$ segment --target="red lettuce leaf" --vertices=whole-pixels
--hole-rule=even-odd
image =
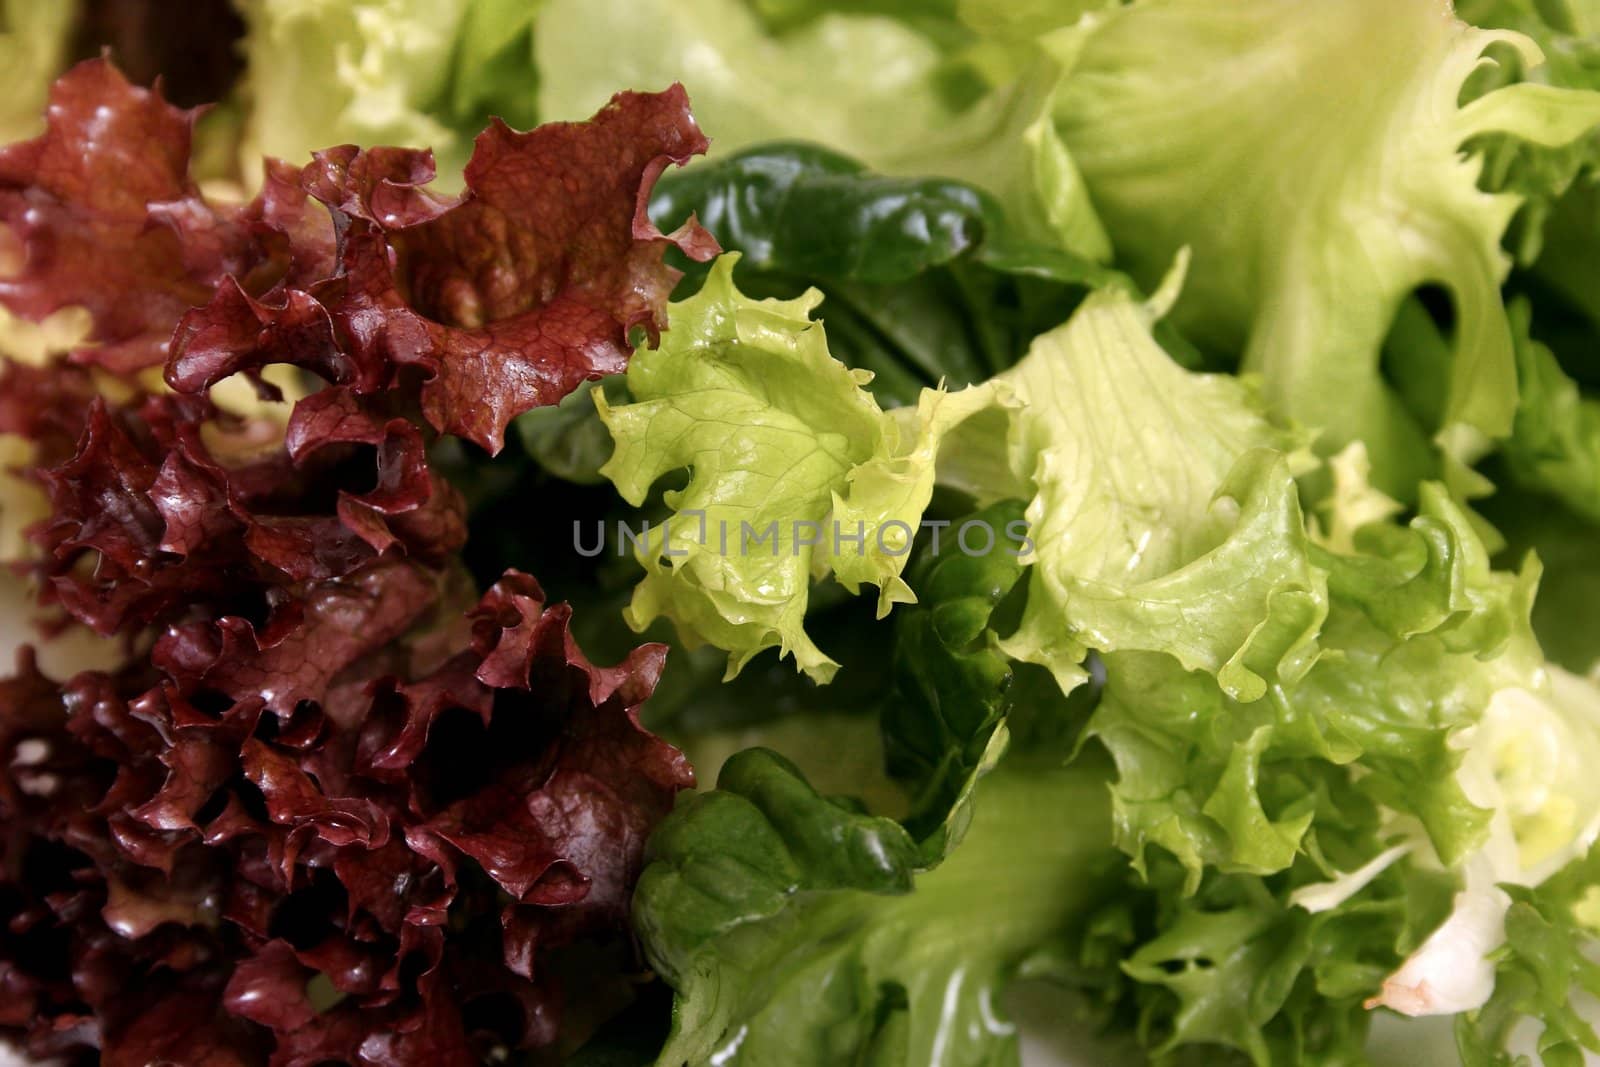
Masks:
[[[617,668],[594,668],[572,642],[565,606],[547,606],[532,579],[513,572],[472,610],[464,648],[421,674],[372,678],[323,709],[328,663],[361,673],[366,658],[350,645],[235,701],[217,671],[234,680],[258,651],[219,657],[157,653],[153,667],[115,676],[87,672],[61,685],[44,678],[25,654],[15,678],[0,685],[0,812],[8,832],[0,861],[0,892],[11,918],[0,944],[0,978],[32,1007],[12,1020],[38,1054],[97,1042],[109,1058],[113,1033],[144,1050],[154,1038],[138,1024],[124,1034],[113,1022],[126,1007],[114,989],[177,974],[198,985],[227,985],[226,1009],[251,1023],[254,1045],[275,1064],[479,1062],[485,1040],[510,1049],[551,1040],[559,996],[538,961],[551,949],[623,929],[646,835],[692,778],[683,756],[639,727],[636,710],[660,674],[661,649],[646,646]],[[318,588],[328,598],[352,584],[357,602],[390,597],[409,604],[408,579],[367,580],[369,574],[404,574],[413,564],[383,564]],[[461,1021],[474,996],[507,997],[521,1006],[513,1022],[486,1036]],[[320,973],[343,999],[320,1012],[304,1003],[306,981]],[[319,616],[303,610],[278,648],[318,631]],[[230,697],[203,710],[180,695],[209,685]],[[398,637],[356,620],[356,631],[393,644]],[[80,1002],[92,1008],[93,1033],[78,1030]],[[203,1027],[191,1035],[198,1049],[213,1039]]]
[[[672,235],[661,234],[645,210],[655,180],[668,163],[683,163],[707,148],[680,86],[658,94],[622,93],[587,123],[551,124],[520,134],[496,120],[477,140],[461,199],[444,199],[425,188],[435,173],[430,152],[344,147],[320,152],[300,177],[304,189],[328,206],[340,237],[339,268],[327,278],[252,300],[239,288],[224,286],[207,306],[186,315],[174,340],[167,381],[180,390],[197,390],[233,374],[284,361],[363,394],[388,388],[404,367],[422,371],[421,407],[432,426],[498,452],[509,420],[534,407],[555,403],[584,382],[624,369],[635,327],[654,340],[665,324],[665,302],[679,275],[662,261],[670,245],[701,261],[717,253],[717,243],[692,219]]]
[[[640,727],[638,709],[658,681],[664,650],[646,645],[612,668],[591,665],[570,635],[570,611],[516,571],[478,598],[458,558],[467,533],[462,498],[428,462],[435,430],[497,448],[508,420],[624,363],[636,328],[654,340],[675,275],[661,260],[670,244],[705,258],[716,246],[695,224],[667,237],[651,227],[643,208],[660,169],[705,149],[682,92],[621,95],[590,123],[484,133],[459,200],[431,194],[432,158],[410,150],[333,148],[303,172],[269,161],[263,193],[243,208],[206,204],[186,172],[193,116],[128,83],[105,61],[87,62],[58,83],[45,136],[0,150],[0,220],[21,238],[22,270],[0,281],[0,303],[31,319],[80,303],[93,315],[93,343],[51,367],[0,369],[0,430],[28,437],[51,514],[32,531],[41,595],[73,620],[124,640],[131,659],[123,670],[47,679],[25,651],[0,696],[0,1019],[34,1053],[134,1064],[473,1064],[556,1043],[563,1000],[609,978],[550,964],[550,952],[628,942],[626,916],[646,837],[693,777],[681,754]],[[231,415],[211,403],[209,386],[242,372],[266,400],[282,399],[260,373],[275,363],[305,368],[327,380],[281,419]],[[170,393],[153,391],[132,373],[165,360]]]
[[[0,222],[10,227],[22,244],[25,262],[18,276],[0,279],[0,302],[15,313],[35,320],[65,306],[84,305],[93,315],[95,346],[80,350],[78,357],[121,372],[164,362],[174,321],[189,307],[206,302],[217,284],[228,275],[247,277],[264,255],[243,214],[206,205],[188,172],[191,136],[198,112],[171,107],[157,93],[131,86],[109,62],[94,59],[71,69],[51,89],[46,132],[37,139],[0,148]]]

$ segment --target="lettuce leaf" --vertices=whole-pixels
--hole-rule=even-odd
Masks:
[[[1064,933],[1115,886],[1115,855],[1104,842],[1104,780],[1093,766],[1063,771],[1000,770],[983,779],[970,832],[936,870],[918,874],[912,839],[896,824],[816,795],[782,758],[757,748],[734,757],[724,768],[716,790],[683,803],[651,842],[651,861],[635,899],[635,917],[653,964],[678,992],[672,1035],[660,1057],[661,1063],[830,1064],[847,1061],[889,1064],[971,1065],[1016,1062],[1017,1033],[997,1010],[997,996],[1017,965],[1041,942]],[[1071,829],[1045,813],[1073,811]]]
[[[1444,864],[1454,866],[1485,843],[1494,797],[1475,804],[1457,775],[1463,757],[1455,740],[1505,686],[1537,684],[1541,662],[1525,622],[1537,569],[1519,577],[1489,572],[1485,555],[1464,515],[1437,486],[1425,490],[1423,511],[1407,528],[1381,524],[1363,527],[1349,556],[1312,551],[1317,567],[1328,575],[1329,615],[1319,634],[1320,655],[1300,677],[1281,678],[1264,699],[1240,699],[1202,672],[1184,672],[1170,658],[1119,652],[1106,657],[1107,691],[1089,728],[1116,756],[1120,774],[1115,791],[1119,844],[1141,865],[1149,845],[1159,845],[1183,861],[1193,887],[1206,867],[1262,874],[1284,870],[1304,848],[1316,855],[1331,847],[1318,833],[1328,790],[1346,794],[1343,802],[1414,816]],[[1361,767],[1359,782],[1343,779],[1349,766]]]
[[[220,285],[205,306],[186,313],[175,335],[165,377],[173,387],[192,391],[275,362],[291,363],[362,396],[381,390],[403,373],[421,373],[423,413],[436,429],[468,439],[492,454],[499,451],[510,419],[532,408],[557,403],[584,382],[620,371],[640,338],[654,342],[665,324],[664,304],[678,274],[663,261],[668,246],[698,260],[715,255],[716,243],[692,218],[668,235],[651,225],[644,211],[654,179],[671,163],[682,163],[706,148],[681,86],[656,94],[621,93],[588,123],[551,123],[522,134],[495,120],[475,142],[464,195],[449,198],[430,187],[435,165],[428,151],[347,145],[323,151],[288,184],[301,204],[308,194],[327,208],[340,235],[337,247],[295,246],[301,258],[263,294],[250,293],[237,276]]]
[[[573,1042],[629,996],[617,953],[646,836],[694,777],[681,753],[640,726],[640,708],[662,672],[662,646],[631,647],[604,668],[579,651],[569,606],[553,602],[529,574],[498,568],[481,596],[459,558],[467,533],[464,499],[433,464],[427,392],[472,367],[459,346],[425,374],[397,369],[425,337],[494,335],[518,369],[475,387],[495,393],[551,359],[532,339],[551,332],[577,352],[625,357],[632,327],[648,335],[674,277],[661,261],[666,239],[641,219],[650,183],[673,155],[702,143],[680,92],[620,98],[598,123],[486,133],[465,202],[420,189],[432,165],[424,153],[388,148],[332,150],[305,170],[269,163],[264,191],[248,205],[209,201],[188,176],[193,112],[178,110],[98,58],[57,80],[44,134],[0,149],[0,217],[17,230],[22,259],[0,284],[0,301],[37,328],[35,361],[0,365],[0,432],[26,441],[24,478],[45,492],[49,514],[25,532],[37,550],[27,563],[54,624],[78,623],[115,639],[125,663],[56,680],[41,673],[28,649],[0,688],[0,889],[9,922],[0,955],[8,995],[0,1026],[40,1060],[100,1057],[109,1062],[472,1064]],[[389,270],[404,244],[406,295],[477,320],[448,327],[407,307]],[[279,390],[268,375],[289,366],[325,371],[327,388]],[[228,407],[218,386],[230,376],[258,391],[255,406]],[[520,334],[495,313],[540,286]],[[558,261],[563,282],[510,268],[529,259]],[[481,292],[466,282],[463,259],[496,263]],[[542,394],[552,403],[588,376],[583,370]],[[147,372],[165,360],[166,386]]]
[[[1325,590],[1306,556],[1304,530],[1289,456],[1296,438],[1270,424],[1249,385],[1229,376],[1192,374],[1172,362],[1149,333],[1182,282],[1181,268],[1150,302],[1141,304],[1125,292],[1105,289],[1090,296],[1065,325],[1037,339],[1025,360],[999,378],[1019,398],[1007,445],[1012,472],[1033,488],[1027,514],[1034,547],[1028,604],[1018,630],[1002,646],[1009,655],[1050,668],[1066,692],[1085,679],[1081,664],[1088,650],[1145,649],[1168,652],[1186,667],[1218,674],[1225,689],[1253,700],[1281,670],[1288,678],[1304,670],[1325,606]]]
[[[1501,49],[1495,65],[1482,68],[1467,85],[1467,93],[1476,96],[1507,84],[1523,82],[1569,89],[1600,90],[1600,20],[1587,0],[1469,0],[1456,6],[1461,20],[1487,28],[1514,30],[1536,43],[1544,62],[1528,63],[1513,50]],[[1485,159],[1483,181],[1490,189],[1515,191],[1525,201],[1507,237],[1519,266],[1539,260],[1555,202],[1577,181],[1592,181],[1600,164],[1600,130],[1593,129],[1565,146],[1543,146],[1524,142],[1512,135],[1493,133],[1476,142]]]
[[[1468,28],[1431,0],[1374,0],[1318,6],[1312,13],[1268,2],[1233,5],[1194,0],[1168,0],[1120,9],[1090,32],[1056,101],[1057,124],[1119,249],[1139,279],[1149,282],[1184,244],[1195,254],[1194,279],[1175,309],[1178,324],[1204,346],[1242,354],[1245,369],[1261,372],[1270,407],[1322,432],[1321,445],[1331,452],[1358,438],[1367,444],[1379,487],[1405,500],[1428,471],[1428,433],[1441,433],[1455,454],[1475,458],[1463,438],[1504,436],[1511,430],[1516,398],[1515,362],[1498,289],[1508,266],[1498,244],[1519,198],[1477,189],[1481,160],[1461,153],[1463,142],[1498,130],[1542,146],[1568,143],[1600,121],[1600,94],[1531,84],[1506,86],[1459,107],[1456,98],[1488,46],[1513,45],[1531,65],[1537,48],[1515,33]],[[1378,371],[1379,347],[1402,298],[1426,282],[1447,288],[1455,308],[1454,352],[1441,425],[1421,426],[1401,407]]]
[[[1600,996],[1600,966],[1593,961],[1592,950],[1596,934],[1596,886],[1600,884],[1600,852],[1591,851],[1536,888],[1508,887],[1512,899],[1504,920],[1506,943],[1496,954],[1495,993],[1484,1007],[1461,1016],[1456,1023],[1457,1046],[1465,1067],[1512,1067],[1527,1060],[1509,1053],[1513,1030],[1525,1017],[1538,1020],[1540,1032],[1535,1046],[1546,1067],[1583,1063],[1587,1053],[1600,1053],[1600,1037],[1576,1007],[1579,995]]]
[[[886,14],[826,11],[774,33],[741,0],[658,0],[601,7],[577,0],[549,0],[539,17],[536,47],[541,78],[540,102],[547,117],[575,117],[592,110],[617,84],[652,85],[681,81],[694,86],[696,108],[719,154],[767,141],[800,140],[821,144],[890,174],[946,177],[973,182],[999,198],[1021,233],[1096,261],[1107,258],[1111,249],[1071,157],[1065,151],[1048,114],[1060,67],[1045,55],[972,103],[953,90],[952,61],[939,42],[909,22]]]
[[[445,186],[454,186],[471,149],[471,138],[451,128],[435,111],[450,85],[451,63],[471,0],[361,0],[355,3],[333,0],[286,4],[263,0],[243,0],[238,6],[247,23],[245,42],[246,71],[241,91],[247,106],[240,152],[240,173],[252,180],[264,155],[301,165],[314,150],[350,143],[431,148],[441,161]]]
[[[653,483],[674,470],[691,467],[689,482],[665,498],[675,513],[635,548],[647,574],[635,591],[628,617],[637,630],[665,614],[688,641],[706,641],[728,651],[730,678],[763,648],[777,647],[820,682],[830,679],[837,665],[808,636],[803,626],[811,577],[830,573],[852,593],[865,581],[880,587],[879,613],[911,596],[900,576],[917,526],[933,491],[935,454],[947,430],[997,402],[993,388],[977,387],[954,393],[926,389],[916,409],[886,414],[863,388],[869,373],[850,369],[830,356],[822,327],[809,318],[819,296],[813,292],[791,301],[750,300],[731,281],[735,257],[720,260],[697,295],[673,305],[671,329],[660,348],[634,359],[626,378],[634,403],[613,407],[596,393],[602,419],[618,444],[603,472],[631,504],[642,505]]]
[[[65,60],[77,5],[74,0],[48,4],[33,3],[28,0],[6,0],[0,8],[0,67],[7,71],[7,96],[0,108],[0,145],[35,136],[43,126],[40,118],[50,85]]]
[[[1017,361],[1033,337],[1062,321],[1089,287],[1132,283],[1115,272],[1061,250],[1030,244],[1018,237],[999,204],[976,188],[949,180],[884,176],[837,152],[817,146],[781,142],[742,150],[663,178],[652,201],[652,215],[666,226],[695,214],[726,248],[743,252],[736,274],[742,289],[757,295],[794,297],[810,285],[824,292],[831,352],[844,363],[875,373],[869,389],[885,405],[913,405],[922,389],[942,382],[951,387],[979,382]]]

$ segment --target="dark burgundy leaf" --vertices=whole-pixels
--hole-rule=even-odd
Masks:
[[[224,275],[245,275],[258,253],[246,229],[228,213],[206,206],[188,173],[190,143],[196,112],[173,108],[155,92],[134,87],[106,60],[90,60],[70,70],[51,91],[47,132],[35,140],[0,148],[0,220],[20,237],[26,258],[20,275],[0,280],[0,305],[34,320],[66,306],[86,306],[93,316],[95,346],[80,350],[78,357],[121,372],[163,363],[174,323],[187,308],[204,302]]]
[[[94,60],[58,83],[45,136],[0,151],[0,222],[16,228],[25,254],[21,273],[0,281],[0,303],[31,319],[80,303],[93,315],[93,344],[56,366],[0,370],[0,430],[28,438],[51,515],[33,531],[33,571],[48,603],[126,644],[127,667],[52,681],[24,654],[0,695],[0,1024],[33,1053],[113,1064],[468,1065],[558,1045],[562,1000],[617,981],[549,961],[578,942],[621,944],[646,836],[693,778],[681,754],[639,726],[638,709],[659,679],[664,649],[645,645],[613,668],[591,665],[570,635],[570,608],[549,604],[534,578],[511,571],[480,599],[457,555],[467,535],[462,496],[428,464],[435,429],[497,448],[508,419],[624,364],[636,328],[655,340],[675,275],[661,260],[671,244],[703,259],[716,245],[695,224],[667,237],[651,227],[643,206],[660,170],[705,149],[682,92],[620,95],[592,121],[516,133],[497,123],[480,138],[462,198],[435,196],[427,152],[332,148],[303,171],[268,161],[262,194],[244,208],[208,206],[187,175],[192,118]],[[260,372],[283,362],[329,382],[278,415],[233,416],[210,402],[209,386],[240,373],[275,400]],[[167,394],[144,387],[131,372],[161,361],[171,338]]]

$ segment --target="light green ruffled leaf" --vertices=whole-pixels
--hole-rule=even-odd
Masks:
[[[863,387],[871,374],[851,369],[829,356],[823,327],[809,318],[820,297],[814,290],[795,300],[751,300],[736,291],[731,254],[718,262],[698,294],[671,307],[671,326],[658,350],[637,352],[626,375],[632,404],[614,405],[595,394],[602,418],[617,444],[603,471],[629,503],[640,505],[658,478],[688,468],[688,484],[665,495],[674,514],[645,537],[635,553],[646,571],[627,613],[629,623],[640,630],[661,615],[675,622],[686,641],[709,643],[728,652],[730,677],[763,648],[778,647],[819,682],[829,680],[836,666],[803,628],[811,579],[831,573],[852,592],[864,581],[880,586],[880,612],[911,596],[899,575],[933,488],[933,466],[940,438],[957,423],[996,404],[997,386],[974,387],[954,394],[927,389],[917,409],[885,413]]]
[[[1193,374],[1174,363],[1150,335],[1152,324],[1175,291],[1181,272],[1146,305],[1117,290],[1093,293],[1065,325],[1037,339],[1026,359],[998,379],[1017,395],[1009,444],[1012,470],[1034,487],[1027,515],[1035,548],[1028,604],[1018,631],[1003,646],[1010,655],[1049,667],[1066,691],[1084,679],[1081,663],[1089,650],[1143,649],[1170,653],[1188,668],[1216,673],[1229,690],[1254,699],[1279,669],[1292,676],[1311,653],[1324,599],[1320,575],[1310,567],[1290,455],[1296,438],[1267,422],[1252,386],[1231,376]]]
[[[432,147],[438,164],[440,187],[460,187],[461,170],[471,150],[471,135],[457,132],[438,115],[451,81],[458,36],[473,0],[240,0],[238,7],[248,27],[243,44],[247,67],[241,92],[248,109],[240,149],[240,173],[253,181],[264,154],[298,164],[308,161],[311,151],[342,144]]]

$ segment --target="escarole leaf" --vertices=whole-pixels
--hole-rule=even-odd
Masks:
[[[643,503],[653,483],[673,471],[690,468],[688,485],[665,496],[674,514],[644,538],[635,551],[646,572],[627,611],[630,624],[641,629],[661,615],[673,620],[686,641],[710,643],[728,652],[730,677],[763,648],[778,647],[819,682],[830,679],[837,665],[808,637],[803,624],[812,576],[831,574],[852,593],[865,581],[880,587],[879,613],[911,595],[899,575],[933,488],[935,453],[944,434],[973,414],[993,408],[1001,391],[989,385],[951,393],[926,389],[916,407],[886,414],[863,388],[871,373],[849,368],[830,357],[822,326],[809,318],[820,297],[813,292],[792,301],[753,300],[740,294],[732,282],[734,255],[720,260],[697,295],[672,307],[672,326],[656,351],[635,354],[626,381],[634,403],[615,406],[595,394],[602,418],[616,442],[616,451],[602,471],[634,506]]]
[[[1456,1025],[1457,1045],[1466,1067],[1507,1067],[1528,1061],[1508,1051],[1514,1026],[1528,1016],[1538,1021],[1540,1031],[1536,1044],[1542,1062],[1550,1067],[1584,1062],[1588,1053],[1600,1053],[1600,1038],[1575,1003],[1578,995],[1600,996],[1600,967],[1592,957],[1599,924],[1600,851],[1591,850],[1537,888],[1509,887],[1511,901],[1504,918],[1505,944],[1496,954],[1494,994],[1482,1008],[1459,1016]]]
[[[1472,433],[1498,437],[1510,432],[1516,397],[1515,365],[1498,289],[1509,264],[1498,243],[1519,199],[1478,189],[1481,160],[1461,153],[1464,141],[1497,131],[1537,144],[1566,144],[1600,121],[1600,94],[1535,85],[1509,86],[1458,107],[1458,95],[1487,47],[1499,41],[1516,47],[1531,64],[1537,50],[1517,34],[1468,28],[1433,0],[1367,0],[1306,8],[1263,0],[1230,5],[1206,0],[1163,0],[1120,9],[1090,33],[1056,102],[1060,129],[1123,256],[1144,281],[1158,274],[1181,245],[1195,252],[1195,277],[1175,309],[1178,324],[1206,346],[1244,353],[1244,367],[1261,372],[1271,408],[1323,432],[1326,449],[1365,440],[1380,488],[1404,496],[1428,470],[1427,432],[1440,431],[1458,452]],[[1446,287],[1455,305],[1454,355],[1441,424],[1421,427],[1400,405],[1378,372],[1379,347],[1403,297],[1426,282]]]
[[[1181,280],[1181,268],[1151,303],[1140,304],[1124,291],[1106,290],[1093,294],[1065,325],[1037,339],[1025,360],[999,378],[1018,398],[1008,445],[1012,471],[1034,488],[1027,514],[1034,546],[1028,603],[1019,630],[1002,645],[1009,655],[1050,668],[1065,691],[1082,681],[1087,650],[1144,649],[1169,653],[1186,667],[1216,673],[1227,690],[1250,699],[1258,698],[1275,672],[1302,672],[1326,603],[1320,575],[1310,567],[1290,456],[1295,437],[1269,424],[1250,385],[1230,376],[1193,374],[1174,364],[1149,333]]]
[[[1116,651],[1106,656],[1107,687],[1088,729],[1110,749],[1119,767],[1114,800],[1118,842],[1141,867],[1149,846],[1155,845],[1182,860],[1192,889],[1207,867],[1263,875],[1288,868],[1303,849],[1324,865],[1334,845],[1326,839],[1319,793],[1338,788],[1366,805],[1413,818],[1435,853],[1451,867],[1486,846],[1502,798],[1471,783],[1463,766],[1463,742],[1503,689],[1549,685],[1527,622],[1538,567],[1517,575],[1492,571],[1470,521],[1439,485],[1424,486],[1420,511],[1407,527],[1379,521],[1359,528],[1347,553],[1312,545],[1308,555],[1328,589],[1327,616],[1319,631],[1319,657],[1297,676],[1278,675],[1275,686],[1254,698],[1232,691],[1205,672],[1186,672],[1169,657]],[[1379,841],[1368,837],[1361,857],[1333,860],[1327,872],[1354,870],[1377,854]],[[1353,779],[1344,768],[1354,764],[1363,772]]]
[[[1504,49],[1495,65],[1482,67],[1466,88],[1475,95],[1522,81],[1538,88],[1523,91],[1533,98],[1551,98],[1542,88],[1600,90],[1600,14],[1588,0],[1463,0],[1455,9],[1462,20],[1481,27],[1514,30],[1536,43],[1542,62],[1525,62],[1521,56]],[[1515,191],[1525,202],[1507,238],[1519,266],[1541,258],[1555,203],[1578,179],[1593,175],[1600,162],[1600,130],[1593,130],[1565,145],[1549,146],[1530,143],[1508,134],[1490,134],[1477,142],[1485,160],[1483,180],[1490,189]]]
[[[1061,68],[1042,54],[1016,76],[969,104],[954,90],[950,56],[936,38],[887,13],[826,11],[775,34],[742,0],[607,0],[599,7],[585,0],[549,0],[539,17],[536,49],[541,77],[540,101],[547,118],[576,117],[590,112],[619,84],[654,85],[680,81],[693,87],[696,111],[720,153],[770,141],[801,140],[826,145],[887,173],[970,180],[1001,200],[1019,234],[1097,260],[1109,259],[1110,245],[1079,174],[1052,123],[1049,111]],[[607,27],[602,41],[595,26]]]
[[[970,1067],[1017,1062],[1017,1032],[997,1009],[998,995],[1019,964],[1044,941],[1069,932],[1114,887],[1117,859],[1105,839],[1104,769],[1091,763],[1064,770],[999,769],[982,780],[972,826],[960,846],[933,871],[917,872],[911,838],[893,821],[858,814],[813,792],[783,759],[758,748],[736,756],[724,767],[717,790],[682,803],[650,843],[650,861],[635,896],[634,917],[653,965],[677,991],[673,1031],[658,1063],[796,1067],[860,1062],[897,1067]]]

